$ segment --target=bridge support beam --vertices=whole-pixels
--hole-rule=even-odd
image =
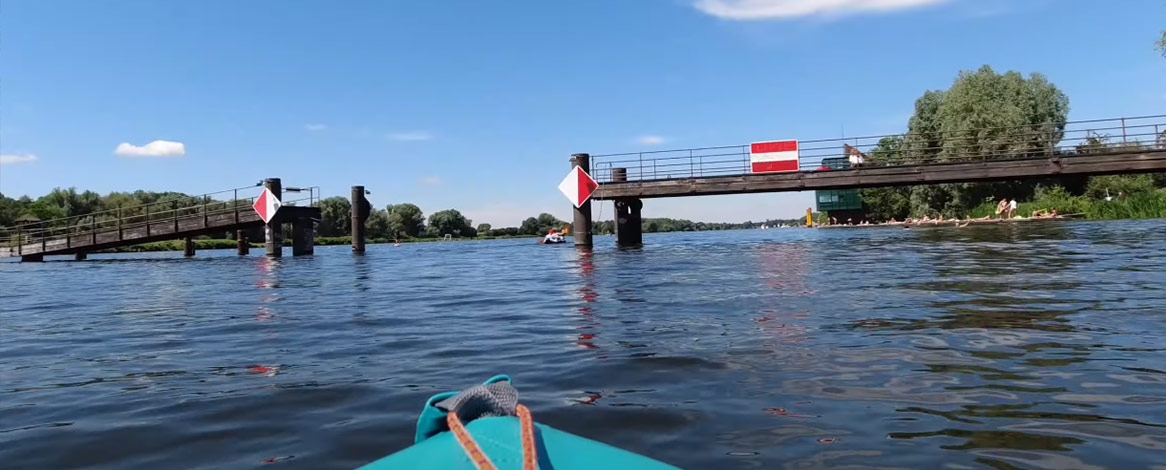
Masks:
[[[21,262],[44,262],[44,254],[31,254],[29,255],[21,255]]]
[[[278,258],[282,256],[282,245],[283,241],[282,224],[277,216],[271,223],[265,225],[265,250],[268,257]],[[264,183],[265,187],[273,193],[276,197],[282,201],[283,197],[282,190],[282,184],[280,178],[267,178]]]
[[[237,248],[237,254],[240,256],[244,256],[249,254],[249,250],[250,246],[247,235],[246,230],[236,230]]]
[[[573,226],[571,232],[574,238],[574,243],[576,247],[592,247],[592,220],[591,203],[589,199],[587,202],[574,209],[573,220]],[[570,160],[572,168],[579,167],[584,171],[590,173],[590,154],[582,153],[572,155]]]
[[[190,237],[185,237],[183,241],[184,251],[184,257],[194,257],[196,252],[194,240]]]
[[[87,253],[82,251],[79,251],[74,254],[75,261],[83,261],[87,259]]]
[[[293,223],[293,256],[312,255],[314,252],[314,222],[311,218],[303,217],[297,217]]]
[[[351,240],[353,253],[361,254],[365,253],[366,232],[366,221],[370,213],[371,208],[370,204],[365,197],[365,190],[364,186],[352,186],[351,191]]]

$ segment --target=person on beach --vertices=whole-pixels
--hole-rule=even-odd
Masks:
[[[1008,198],[1004,198],[999,201],[996,209],[996,213],[997,217],[1002,218],[1007,210],[1008,204]]]
[[[1018,204],[1016,200],[1012,199],[1008,205],[1008,219],[1015,217],[1018,208]]]

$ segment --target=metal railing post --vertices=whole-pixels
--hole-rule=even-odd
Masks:
[[[41,253],[47,250],[47,227],[41,227]]]
[[[1122,134],[1123,144],[1127,144],[1126,120],[1124,117],[1123,117],[1121,118]]]
[[[118,239],[119,241],[123,240],[123,231],[122,208],[119,206],[117,210],[117,217]]]
[[[97,245],[97,235],[95,227],[96,223],[96,215],[92,216],[91,217],[90,231],[91,233],[91,245]]]
[[[209,196],[204,194],[202,207],[203,219],[203,228],[208,228],[208,222],[207,207]]]
[[[237,225],[239,222],[238,199],[238,191],[236,188],[234,191],[233,204],[234,221]]]
[[[23,235],[23,226],[18,226],[17,237],[17,254],[22,256],[22,250],[24,242]]]
[[[172,232],[176,234],[179,232],[178,211],[178,200],[174,200],[172,203],[172,207],[173,225],[174,231]]]
[[[695,164],[694,164],[692,151],[690,148],[689,152],[690,168],[690,178],[694,178],[695,176]]]

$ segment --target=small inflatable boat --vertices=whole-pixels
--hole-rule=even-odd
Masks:
[[[430,397],[418,420],[414,445],[361,467],[357,470],[417,469],[422,470],[585,470],[610,469],[679,470],[673,466],[630,452],[533,422],[529,410],[517,402],[517,393],[506,376],[500,374],[480,385],[458,392],[449,392]]]

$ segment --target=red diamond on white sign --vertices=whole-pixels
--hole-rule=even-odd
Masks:
[[[265,223],[269,223],[281,206],[281,202],[269,189],[265,188],[263,192],[257,197],[252,207]]]
[[[558,188],[572,203],[577,208],[586,202],[598,187],[598,185],[587,172],[583,171],[580,167],[574,167],[564,180],[560,184]]]

